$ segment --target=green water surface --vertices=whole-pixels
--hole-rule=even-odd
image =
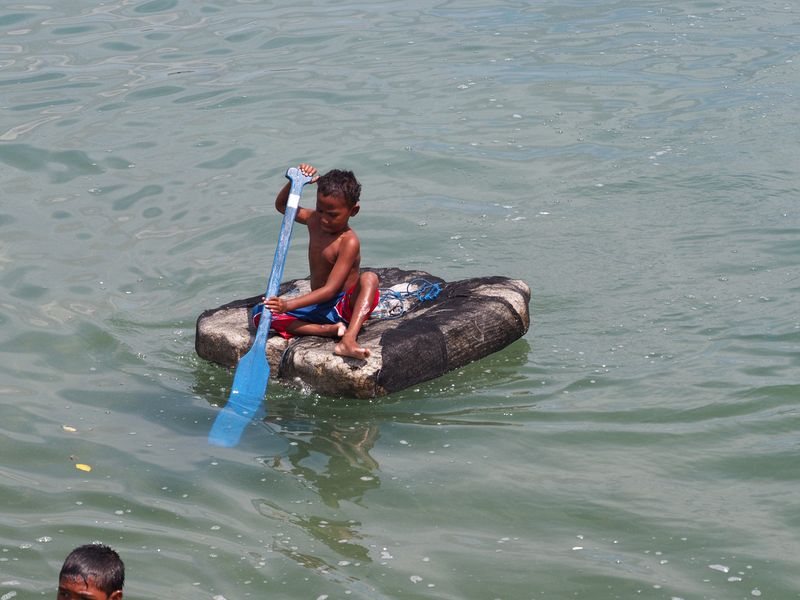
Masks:
[[[794,2],[486,2],[311,2],[74,0],[60,3],[0,2],[0,599],[53,597],[61,561],[74,546],[99,539],[119,550],[127,566],[126,598],[447,599],[787,599],[800,597],[798,485],[800,409],[799,85],[800,7]],[[207,433],[229,391],[233,374],[194,355],[194,321],[202,310],[263,291],[281,219],[271,204],[287,167],[300,161],[354,170],[363,185],[362,210],[351,223],[361,238],[364,265],[423,269],[449,280],[497,274],[523,279],[533,288],[531,330],[507,349],[443,377],[373,402],[320,397],[271,382],[266,417],[248,427],[237,449],[209,447]],[[285,277],[306,276],[305,235],[295,232]]]

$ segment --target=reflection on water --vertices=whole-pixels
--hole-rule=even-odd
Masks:
[[[378,487],[380,482],[376,472],[380,466],[369,454],[379,436],[379,429],[376,423],[346,425],[327,420],[315,421],[290,420],[279,417],[268,417],[265,421],[269,429],[289,441],[287,453],[267,459],[262,457],[261,462],[271,468],[294,475],[316,492],[327,506],[338,508],[342,499],[358,503],[367,491]]]
[[[387,453],[398,439],[381,440],[381,428],[429,426],[434,432],[450,427],[504,427],[512,424],[503,415],[527,409],[526,405],[485,403],[469,407],[464,404],[477,390],[515,386],[520,379],[519,370],[527,359],[530,346],[523,339],[503,351],[451,373],[439,380],[430,382],[397,395],[370,401],[312,396],[298,397],[294,391],[272,380],[262,409],[268,414],[245,432],[252,444],[265,436],[278,438],[269,443],[279,451],[256,457],[256,461],[270,473],[277,475],[289,484],[310,492],[315,499],[298,500],[287,505],[269,495],[252,498],[253,509],[272,524],[267,529],[273,531],[270,548],[306,569],[322,574],[329,581],[364,587],[364,583],[348,570],[377,562],[383,564],[394,558],[386,546],[376,545],[374,535],[366,531],[361,519],[340,517],[350,511],[347,505],[356,504],[366,510],[371,506],[382,482],[382,470],[375,453]],[[226,401],[233,370],[200,363],[196,371],[195,393],[214,406]],[[377,591],[369,586],[363,593],[376,598]],[[448,397],[456,404],[449,408],[443,404]],[[400,448],[409,443],[400,439]],[[318,543],[328,550],[321,552]]]
[[[258,457],[258,462],[271,471],[288,475],[318,496],[328,508],[339,509],[342,502],[361,502],[366,492],[379,488],[378,463],[369,454],[378,437],[379,429],[376,423],[341,425],[331,421],[314,422],[296,418],[268,417],[263,421],[267,429],[288,442],[285,451],[277,455]],[[361,543],[365,536],[360,531],[361,522],[351,519],[338,519],[322,515],[306,514],[301,510],[289,512],[268,498],[253,499],[253,505],[258,513],[276,522],[277,530],[271,548],[309,569],[324,571],[329,575],[339,567],[352,563],[356,566],[371,562],[370,550]],[[319,541],[339,557],[336,565],[330,564],[322,557],[300,549],[293,533],[295,528],[303,531],[310,539]]]

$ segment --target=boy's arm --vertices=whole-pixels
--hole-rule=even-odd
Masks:
[[[324,285],[304,295],[286,299],[278,297],[273,297],[266,300],[267,307],[274,313],[282,313],[318,303],[329,301],[343,290],[348,277],[357,261],[360,253],[360,244],[357,236],[351,235],[342,240],[336,261]]]
[[[291,187],[291,182],[288,182],[281,190],[276,197],[275,204],[276,209],[282,214],[285,214]],[[304,175],[313,177],[309,183],[314,183],[318,180],[317,169],[305,163],[301,163],[298,167]],[[303,207],[298,207],[295,219],[295,221],[300,223],[305,224],[314,211]]]

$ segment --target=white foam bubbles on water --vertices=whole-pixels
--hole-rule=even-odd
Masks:
[[[708,566],[710,567],[708,568],[719,571],[723,573],[728,573],[730,569],[728,568],[730,567],[720,564],[713,564]]]

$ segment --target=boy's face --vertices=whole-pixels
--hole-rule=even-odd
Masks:
[[[82,577],[75,578],[65,578],[59,580],[57,600],[122,600],[122,590],[113,591],[110,595],[96,587],[94,578],[89,577],[85,582]]]
[[[317,197],[316,210],[320,219],[320,224],[323,231],[332,234],[337,234],[347,229],[349,218],[357,213],[359,208],[358,204],[352,207],[348,203],[342,196],[330,196],[324,195],[318,192]]]

